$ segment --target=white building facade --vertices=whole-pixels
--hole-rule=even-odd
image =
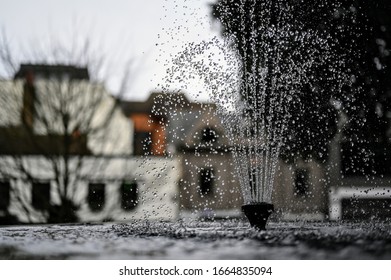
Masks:
[[[70,201],[79,222],[122,221],[145,219],[171,220],[178,218],[178,207],[175,201],[178,194],[177,188],[181,170],[176,158],[133,156],[133,122],[123,114],[116,99],[107,92],[102,84],[89,81],[83,74],[87,70],[65,66],[42,66],[26,65],[27,70],[13,80],[0,81],[0,128],[2,132],[0,139],[0,176],[0,223],[44,223],[49,221],[54,211],[61,211],[61,205]],[[43,75],[37,75],[32,79],[29,70],[42,71]],[[51,71],[57,74],[49,76],[44,74]],[[81,76],[71,80],[72,75],[76,77],[82,72]]]

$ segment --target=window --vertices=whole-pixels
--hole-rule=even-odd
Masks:
[[[48,182],[33,182],[32,187],[32,205],[35,209],[40,210],[48,210],[48,209],[50,205],[50,183]]]
[[[295,173],[295,183],[294,181],[295,187],[295,194],[299,196],[304,196],[308,194],[309,186],[309,171],[306,169],[297,169]]]
[[[88,189],[88,204],[90,209],[95,212],[102,210],[104,206],[105,202],[105,184],[101,183],[90,183]]]
[[[201,168],[200,173],[200,191],[201,195],[207,195],[213,193],[214,181],[215,177],[214,175],[213,168]]]
[[[210,144],[216,143],[218,139],[218,135],[216,131],[212,128],[211,128],[207,127],[209,128],[204,128],[201,133],[201,142],[205,143]]]
[[[133,143],[134,147],[134,155],[150,155],[152,151],[152,144],[150,132],[144,132],[140,131],[142,132],[135,132],[134,135]]]
[[[130,210],[135,209],[138,203],[138,186],[136,182],[123,182],[121,186],[121,205],[122,209],[126,210]]]
[[[7,211],[8,208],[10,203],[10,182],[8,181],[0,181],[0,211]]]

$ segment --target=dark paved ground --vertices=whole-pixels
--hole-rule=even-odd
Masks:
[[[24,226],[0,227],[0,259],[391,259],[391,225],[387,223],[380,224],[368,223],[269,223],[267,231],[259,232],[249,228],[247,224],[239,221],[218,222],[170,223],[144,222],[125,224],[73,225]]]

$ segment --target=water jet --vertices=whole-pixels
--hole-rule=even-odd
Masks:
[[[216,113],[220,120],[227,136],[237,179],[242,192],[243,203],[242,210],[253,228],[265,230],[268,218],[274,210],[273,193],[279,160],[283,157],[293,162],[295,158],[326,154],[320,147],[332,136],[332,118],[334,111],[330,102],[330,93],[341,91],[341,87],[348,78],[341,71],[343,63],[335,49],[335,39],[331,30],[325,29],[325,22],[333,22],[333,12],[337,7],[315,3],[303,12],[303,1],[262,0],[240,0],[239,3],[226,0],[219,0],[213,7],[213,16],[220,22],[223,36],[222,40],[217,38],[210,41],[190,44],[172,60],[174,65],[168,72],[168,81],[181,83],[194,79],[202,83],[212,102],[216,104]],[[320,112],[322,116],[312,117]]]

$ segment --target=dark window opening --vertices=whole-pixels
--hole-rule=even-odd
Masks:
[[[35,209],[40,210],[48,210],[48,209],[50,205],[50,189],[51,187],[49,182],[33,182],[32,187],[32,205]]]
[[[295,180],[294,184],[295,190],[295,194],[299,196],[304,196],[308,194],[309,188],[309,171],[306,169],[297,169],[295,173]]]
[[[152,151],[152,143],[151,136],[150,132],[135,132],[133,141],[135,142],[133,143],[134,149],[134,155],[151,155]]]
[[[201,195],[205,195],[212,194],[213,192],[214,182],[215,178],[213,168],[202,168],[200,171],[200,191]]]
[[[217,133],[214,129],[210,128],[204,128],[201,133],[201,141],[204,143],[210,143],[208,144],[216,143],[219,137]]]
[[[121,205],[122,209],[127,210],[132,210],[136,208],[138,203],[138,186],[136,182],[124,182],[121,186]]]
[[[0,211],[7,211],[8,208],[10,204],[10,182],[8,181],[0,181]]]
[[[88,204],[90,209],[95,212],[102,210],[104,206],[105,202],[105,184],[101,183],[90,183],[88,189]]]

